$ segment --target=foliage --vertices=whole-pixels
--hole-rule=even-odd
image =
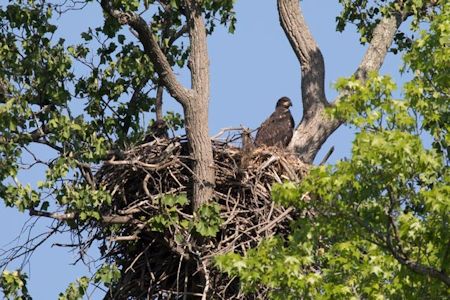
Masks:
[[[120,277],[120,272],[115,264],[103,264],[97,271],[91,279],[85,276],[77,279],[76,281],[69,284],[64,293],[59,294],[58,300],[80,300],[85,296],[90,283],[92,281],[97,285],[101,283],[108,287],[117,282]]]
[[[75,300],[82,299],[82,298],[85,294],[87,290],[89,282],[89,278],[85,277],[81,277],[74,282],[70,283],[65,292],[66,293],[60,293],[58,299],[59,300]]]
[[[343,8],[341,13],[336,19],[337,24],[336,29],[342,32],[348,23],[355,25],[360,35],[360,43],[365,44],[371,42],[373,31],[383,16],[399,14],[401,18],[412,15],[413,19],[411,23],[413,29],[417,29],[421,21],[428,20],[429,22],[431,16],[438,10],[439,5],[445,1],[404,0],[405,1],[387,0],[374,1],[360,0],[355,1],[345,0],[339,0]],[[398,31],[394,38],[394,44],[391,50],[394,53],[410,48],[414,37],[403,31]]]
[[[114,263],[112,264],[105,264],[97,270],[97,271],[94,277],[94,282],[97,283],[103,283],[108,287],[118,281],[120,277],[120,273],[116,265]]]
[[[335,86],[345,95],[329,112],[331,116],[345,120],[358,130],[353,145],[352,156],[331,166],[315,167],[301,184],[286,183],[273,186],[273,198],[283,204],[295,206],[302,217],[292,223],[292,233],[286,238],[272,237],[243,256],[234,253],[216,258],[217,265],[231,275],[240,277],[244,291],[252,291],[263,285],[271,288],[271,298],[276,299],[441,299],[450,295],[449,283],[450,265],[449,233],[450,189],[449,128],[449,55],[450,5],[445,4],[439,14],[434,17],[428,31],[424,31],[405,56],[405,68],[411,68],[414,78],[404,86],[405,99],[397,100],[391,95],[397,87],[390,77],[371,74],[365,84],[353,78],[339,80]],[[431,136],[432,142],[430,147],[425,146]]]
[[[105,14],[103,24],[80,33],[79,42],[71,44],[61,37],[58,21],[61,14],[70,14],[72,10],[87,10],[98,11],[98,15],[103,18],[99,4],[94,1],[72,1],[52,2],[36,0],[24,1],[9,1],[0,7],[0,110],[0,197],[7,206],[42,216],[50,216],[52,211],[64,212],[69,227],[79,229],[79,234],[95,221],[101,221],[102,209],[112,204],[110,194],[95,185],[95,168],[112,154],[143,141],[146,125],[151,124],[150,113],[155,111],[156,90],[160,83],[153,66],[134,36],[116,20]],[[185,67],[190,51],[187,41],[187,25],[181,0],[160,1],[146,0],[120,1],[113,0],[111,5],[128,12],[137,12],[150,23],[157,41],[172,67],[176,69]],[[202,1],[202,11],[210,35],[218,24],[226,26],[233,33],[236,20],[232,0]],[[89,282],[83,277],[69,286],[66,292],[60,295],[60,299],[74,299],[83,295]],[[170,129],[175,131],[183,128],[183,116],[168,111],[164,118]],[[21,288],[26,279],[25,275],[4,273],[4,278]],[[19,178],[31,170],[43,174],[30,184],[21,183]],[[212,229],[205,225],[198,230],[202,234],[211,235],[218,225],[214,223]],[[16,289],[6,290],[13,298]],[[104,230],[117,230],[112,225]],[[206,218],[214,218],[207,211]],[[21,289],[24,296],[27,289]]]
[[[381,17],[402,11],[414,16],[412,29],[418,29],[419,22],[431,21],[429,29],[415,42],[401,32],[396,36],[396,49],[410,49],[405,57],[406,67],[412,70],[414,78],[404,86],[405,99],[397,100],[392,97],[395,85],[390,78],[372,74],[367,82],[362,83],[352,78],[339,81],[336,86],[346,94],[330,114],[360,129],[354,143],[352,157],[333,166],[316,168],[300,186],[290,183],[273,187],[273,198],[282,203],[296,206],[302,215],[292,225],[292,232],[287,238],[275,237],[268,239],[245,255],[231,254],[217,258],[217,265],[228,273],[240,276],[243,289],[250,292],[262,284],[271,288],[272,298],[435,298],[450,293],[444,279],[449,273],[449,152],[450,146],[449,123],[449,4],[443,1],[341,1],[344,8],[337,20],[337,30],[343,30],[347,22],[356,23],[363,44],[370,41],[375,26]],[[96,186],[93,171],[99,163],[126,148],[142,141],[149,114],[155,110],[156,89],[161,84],[152,64],[132,35],[116,20],[106,15],[102,25],[80,33],[82,42],[70,45],[58,35],[58,15],[74,9],[96,9],[94,1],[55,4],[42,1],[11,1],[0,8],[0,177],[0,197],[8,206],[44,216],[50,211],[62,211],[68,225],[79,232],[102,219],[103,208],[113,205],[110,193]],[[186,67],[190,49],[186,44],[186,18],[181,0],[154,1],[114,0],[112,6],[126,12],[137,12],[148,21],[161,48],[173,69]],[[209,237],[217,235],[221,222],[218,205],[210,204],[200,207],[194,218],[187,218],[183,211],[189,203],[184,195],[160,197],[160,213],[141,220],[153,231],[164,232],[174,229]],[[119,280],[120,271],[115,264],[104,264],[92,278],[82,277],[70,284],[59,299],[78,299],[84,296],[90,282],[110,287]],[[233,32],[236,21],[231,0],[203,0],[200,5],[210,35],[219,23]],[[26,287],[26,274],[3,271],[0,281],[5,297],[11,299],[30,299]],[[40,167],[44,169],[42,181],[26,185],[18,179],[23,172]],[[174,131],[183,127],[182,116],[169,112],[164,118]],[[423,135],[432,137],[432,147],[424,147]],[[106,231],[120,231],[120,225],[102,227]]]
[[[26,300],[31,299],[28,292],[26,285],[27,279],[27,275],[23,274],[19,271],[10,272],[6,270],[4,270],[1,275],[0,280],[0,287],[4,295],[5,299],[22,300]]]
[[[115,264],[105,264],[99,268],[91,280],[85,276],[79,278],[74,282],[70,283],[64,293],[60,293],[57,300],[75,300],[82,299],[86,293],[90,282],[92,281],[97,284],[102,283],[107,287],[116,282],[120,276],[120,272]],[[5,299],[24,300],[30,300],[32,299],[28,293],[26,286],[27,280],[27,275],[23,274],[18,271],[11,272],[4,270],[0,279],[0,286],[4,295]]]
[[[414,74],[414,79],[405,85],[405,93],[407,98],[410,99],[411,106],[423,116],[422,124],[423,128],[429,132],[433,139],[433,147],[448,160],[450,156],[450,135],[449,128],[450,110],[448,104],[450,92],[449,90],[450,74],[448,67],[450,63],[450,50],[449,46],[450,42],[450,4],[446,3],[442,8],[442,13],[436,16],[430,26],[431,34],[423,31],[420,38],[415,43],[413,50],[405,55],[405,62]]]
[[[214,237],[218,232],[222,221],[220,217],[220,206],[216,203],[212,203],[210,204],[204,204],[199,207],[197,214],[197,220],[194,220],[194,225],[196,232],[205,237]]]
[[[59,12],[72,9],[61,4],[49,4],[39,1],[13,1],[0,9],[0,58],[2,65],[0,72],[0,196],[8,206],[17,206],[21,211],[51,204],[41,204],[42,194],[57,193],[57,205],[73,204],[73,210],[84,210],[88,206],[92,206],[91,200],[100,192],[85,186],[86,181],[92,180],[88,166],[105,159],[110,150],[119,149],[142,140],[144,133],[143,121],[147,112],[154,110],[155,99],[154,92],[159,80],[150,61],[130,35],[125,33],[120,24],[116,20],[106,17],[104,25],[81,33],[82,43],[67,46],[64,39],[55,39],[57,27],[54,23]],[[131,11],[142,11],[150,19],[155,33],[172,66],[184,67],[190,50],[184,45],[185,19],[182,13],[181,1],[171,1],[163,8],[154,1],[114,1],[114,6]],[[204,1],[203,8],[209,31],[213,31],[217,21],[233,28],[235,21],[232,1]],[[37,188],[22,184],[16,179],[21,169],[34,167],[41,164],[47,168],[45,181],[39,183]],[[167,124],[176,131],[184,125],[181,115],[170,112],[165,117]],[[25,156],[31,156],[24,165],[17,163]],[[85,213],[94,216],[96,206]],[[150,5],[155,6],[152,14],[146,10]],[[87,1],[86,6],[92,6],[91,1]]]
[[[201,205],[196,213],[195,218],[190,218],[190,215],[183,214],[182,211],[189,202],[186,195],[177,195],[179,196],[166,195],[160,199],[161,213],[152,217],[147,221],[149,228],[153,231],[163,232],[167,229],[180,227],[184,230],[191,232],[194,231],[204,237],[215,237],[222,222],[220,215],[220,206],[215,203]]]
[[[189,202],[185,195],[174,196],[170,195],[165,195],[167,196],[162,197],[160,201],[161,213],[150,218],[147,222],[150,229],[154,231],[164,232],[167,229],[173,226],[181,225],[185,229],[189,228],[189,220],[180,217],[180,212]]]

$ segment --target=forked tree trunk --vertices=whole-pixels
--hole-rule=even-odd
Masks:
[[[192,203],[195,211],[202,204],[208,202],[212,197],[215,180],[211,142],[209,138],[208,121],[209,87],[209,66],[207,49],[206,30],[201,13],[200,0],[185,0],[183,4],[186,15],[190,42],[190,48],[189,67],[191,71],[191,89],[185,88],[177,79],[167,59],[154,36],[151,28],[141,16],[135,13],[123,12],[112,7],[109,0],[101,0],[103,10],[122,23],[130,25],[137,33],[138,37],[144,48],[145,53],[149,56],[162,83],[172,97],[182,105],[184,110],[186,130],[190,148],[190,152],[193,162],[193,173],[192,180],[193,188]]]
[[[295,131],[288,148],[297,153],[306,163],[312,163],[323,144],[328,138],[343,122],[327,118],[324,114],[325,108],[336,103],[342,95],[338,95],[337,99],[332,104],[327,101],[324,88],[325,70],[323,56],[308,27],[302,13],[300,5],[298,0],[277,0],[280,23],[301,66],[301,95],[303,106],[303,117]],[[370,46],[354,75],[364,81],[369,71],[378,71],[382,64],[396,32],[403,19],[399,14],[393,14],[389,17],[384,17],[374,30]]]

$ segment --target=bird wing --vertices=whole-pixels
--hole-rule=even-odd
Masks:
[[[281,143],[284,147],[288,146],[293,136],[294,127],[295,125],[293,117],[290,111],[289,111],[285,114],[284,119],[281,123],[283,124],[282,134],[280,134],[280,139],[282,139]]]
[[[262,145],[273,146],[277,145],[282,146],[285,144],[285,134],[290,132],[292,137],[292,129],[289,128],[289,119],[285,118],[288,116],[286,114],[275,111],[268,119],[263,122],[258,131],[255,140],[255,144],[258,146]]]

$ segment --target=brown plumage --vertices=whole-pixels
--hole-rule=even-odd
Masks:
[[[144,143],[150,142],[156,139],[156,138],[161,139],[166,139],[169,137],[168,134],[168,127],[167,123],[163,120],[156,120],[148,129],[146,134],[144,138]]]
[[[255,144],[257,146],[275,146],[281,148],[286,148],[291,140],[293,133],[294,125],[294,121],[289,108],[292,104],[291,100],[287,97],[282,97],[277,101],[275,112],[272,113],[268,119],[263,122],[258,131],[256,135]]]

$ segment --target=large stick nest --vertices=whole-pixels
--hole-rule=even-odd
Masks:
[[[191,184],[193,176],[186,138],[158,139],[113,156],[102,165],[96,175],[97,184],[105,187],[113,196],[113,205],[102,213],[118,216],[118,223],[125,223],[118,232],[107,230],[102,231],[114,242],[104,254],[120,265],[122,274],[120,282],[110,289],[106,299],[198,299],[206,295],[212,299],[262,299],[267,291],[262,288],[258,294],[245,296],[240,293],[237,279],[228,277],[213,267],[213,257],[218,254],[223,254],[232,251],[244,254],[249,248],[254,247],[264,238],[278,234],[289,234],[289,221],[295,216],[295,210],[282,207],[271,200],[271,188],[274,183],[280,183],[286,180],[299,182],[304,176],[309,168],[296,155],[277,148],[260,148],[243,150],[234,143],[219,141],[213,141],[216,181],[214,201],[220,205],[222,224],[219,232],[216,237],[208,239],[193,235],[191,230],[172,224],[160,232],[152,230],[146,221],[162,213],[161,200],[164,195],[191,194]],[[188,206],[176,209],[180,219],[195,220]]]

